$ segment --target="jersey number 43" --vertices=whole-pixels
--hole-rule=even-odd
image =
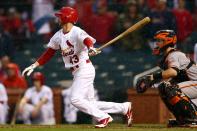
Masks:
[[[72,55],[74,56],[70,56],[70,62],[71,64],[75,64],[79,62],[79,59],[77,55]]]

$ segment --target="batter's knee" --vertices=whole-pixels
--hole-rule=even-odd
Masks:
[[[75,105],[81,104],[81,99],[78,97],[71,97],[70,100],[72,105],[77,106]]]

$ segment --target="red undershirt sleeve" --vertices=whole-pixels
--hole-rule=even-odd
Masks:
[[[51,49],[53,48],[48,48],[39,58],[37,61],[39,64],[39,65],[43,65],[49,61],[54,55],[56,51],[57,50]]]
[[[83,42],[85,46],[86,45],[88,48],[89,49],[91,47],[93,47],[93,41],[88,37],[86,38],[85,38]]]

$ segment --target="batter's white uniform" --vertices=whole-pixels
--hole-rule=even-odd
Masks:
[[[52,91],[48,86],[44,85],[43,85],[40,91],[38,92],[35,87],[32,87],[28,89],[25,93],[24,97],[28,99],[28,103],[24,105],[23,111],[24,112],[19,115],[19,118],[23,120],[25,124],[55,124],[54,112],[53,103],[53,95]],[[47,103],[42,106],[40,111],[38,117],[34,119],[31,119],[31,114],[33,110],[35,105],[37,105],[40,101],[40,100],[44,98],[48,99],[47,100]]]
[[[182,82],[178,84],[182,91],[191,99],[193,103],[197,106],[197,65],[195,64],[193,64],[190,68],[186,70],[187,74],[188,78],[189,76],[189,81]],[[190,62],[190,59],[186,57],[187,56],[183,53],[179,51],[175,51],[171,53],[167,56],[165,64],[166,63],[168,63],[168,67],[174,67],[180,69],[178,70],[186,69],[186,68]]]
[[[7,93],[5,88],[0,82],[0,124],[5,124],[6,122],[7,115],[8,111],[8,107],[7,103],[8,99]]]
[[[75,26],[73,26],[69,33],[64,34],[62,29],[55,33],[48,44],[48,48],[49,47],[56,50],[61,50],[63,60],[66,68],[73,68],[74,70],[72,73],[74,77],[71,89],[71,95],[70,97],[71,103],[81,111],[93,116],[97,121],[99,121],[105,118],[109,117],[108,113],[116,113],[127,114],[128,104],[124,103],[120,103],[106,102],[95,101],[94,96],[94,86],[93,86],[95,75],[95,69],[91,62],[89,62],[88,49],[83,43],[84,39],[88,37],[95,43],[96,40],[90,36],[84,31],[80,28]]]
[[[70,100],[71,90],[73,89],[69,88],[68,89],[64,89],[62,92],[63,99],[64,101],[64,115],[65,121],[69,123],[73,123],[77,122],[77,115],[78,109],[72,105]],[[95,95],[94,93],[95,100],[99,100],[99,96],[98,95],[97,90],[94,90]]]

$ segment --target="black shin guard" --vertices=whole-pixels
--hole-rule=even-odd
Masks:
[[[178,123],[181,124],[188,124],[192,122],[192,121],[196,121],[196,109],[194,105],[188,97],[183,93],[182,92],[176,85],[172,85],[168,83],[164,82],[160,84],[158,88],[159,90],[160,95],[163,101],[167,107],[173,114],[176,118]]]

